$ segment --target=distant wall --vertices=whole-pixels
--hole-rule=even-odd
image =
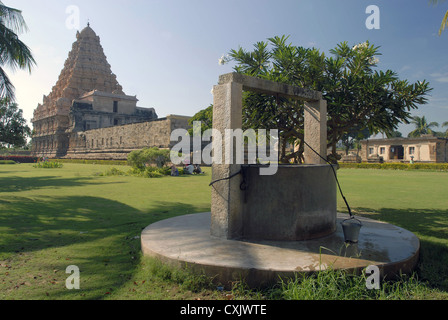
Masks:
[[[189,117],[182,116],[170,115],[165,118],[147,122],[125,125],[74,133],[70,135],[70,146],[65,158],[74,159],[112,159],[123,160],[127,159],[127,155],[134,150],[152,147],[166,148],[170,148],[177,142],[170,142],[171,131],[181,128],[188,129],[188,123]]]

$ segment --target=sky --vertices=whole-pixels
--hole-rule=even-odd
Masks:
[[[430,4],[430,0],[231,0],[224,1],[201,0],[3,0],[4,5],[21,10],[29,30],[18,37],[31,49],[37,64],[31,72],[6,70],[16,88],[17,103],[24,113],[25,118],[30,124],[35,109],[56,83],[76,37],[77,27],[81,31],[88,23],[100,38],[102,46],[114,73],[126,94],[138,96],[140,107],[154,107],[160,118],[172,114],[191,116],[213,103],[212,87],[217,84],[219,75],[233,72],[233,64],[219,65],[218,60],[232,49],[243,48],[250,51],[256,42],[265,41],[270,37],[286,35],[294,46],[315,47],[327,54],[340,43],[346,41],[350,46],[367,41],[380,47],[378,70],[394,70],[401,79],[406,79],[411,83],[427,80],[433,89],[428,98],[430,102],[413,112],[414,116],[426,116],[427,120],[442,123],[448,120],[448,29],[440,37],[438,33],[444,14],[448,9],[448,1],[436,5]],[[379,29],[367,28],[366,23],[373,13],[365,11],[371,4],[379,8]],[[412,125],[402,125],[399,129],[405,136],[414,129]]]

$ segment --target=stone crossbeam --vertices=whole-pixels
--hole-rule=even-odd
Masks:
[[[251,91],[256,93],[265,94],[277,95],[288,98],[311,102],[318,101],[323,99],[322,93],[320,92],[280,83],[236,73],[230,73],[219,76],[219,85],[227,84],[232,82],[242,84],[245,91]]]

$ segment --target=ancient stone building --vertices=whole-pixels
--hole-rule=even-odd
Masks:
[[[89,25],[76,35],[77,39],[74,43],[57,82],[49,95],[43,97],[43,103],[38,105],[32,121],[34,126],[33,145],[32,151],[34,155],[60,158],[65,157],[90,158],[126,158],[128,152],[136,148],[149,147],[153,146],[166,147],[170,146],[169,138],[172,128],[188,127],[188,117],[176,116],[169,116],[164,119],[159,119],[154,109],[137,107],[138,99],[134,96],[126,95],[112,72],[98,37]]]
[[[385,162],[410,162],[412,159],[414,162],[433,163],[443,163],[448,162],[448,139],[427,135],[422,137],[412,138],[373,139],[360,141],[362,145],[361,154],[362,162],[374,162],[380,159]]]

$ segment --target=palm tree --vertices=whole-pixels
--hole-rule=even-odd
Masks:
[[[448,127],[448,121],[447,121],[443,123],[442,126],[443,127]],[[445,136],[448,137],[448,128],[445,133]]]
[[[428,123],[425,117],[426,116],[420,117],[416,116],[412,118],[411,123],[414,124],[416,129],[410,133],[409,132],[409,137],[419,137],[426,134],[434,134],[434,132],[430,129],[433,127],[437,127],[440,125],[436,122],[434,122]]]
[[[5,6],[0,0],[0,98],[8,98],[11,102],[15,101],[14,87],[4,70],[2,66],[6,66],[10,68],[14,71],[18,68],[23,69],[27,69],[31,73],[31,67],[35,65],[35,61],[31,53],[31,50],[18,38],[18,34],[27,30],[27,27],[20,10]]]
[[[448,25],[448,11],[447,11],[444,16],[439,32],[439,37],[443,31]],[[430,0],[430,2],[436,5],[437,4],[441,2],[443,2],[446,0]]]

